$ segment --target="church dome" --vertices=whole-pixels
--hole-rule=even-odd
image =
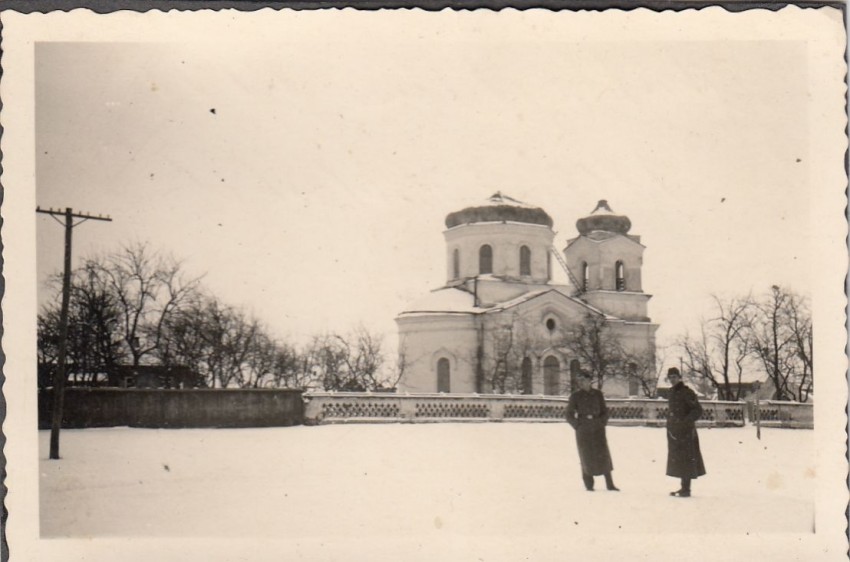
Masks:
[[[594,231],[602,231],[616,233],[625,235],[631,227],[630,219],[627,216],[615,214],[608,204],[606,200],[600,200],[595,208],[588,216],[578,219],[576,226],[581,235],[586,235]]]
[[[507,221],[531,224],[543,225],[551,228],[553,224],[551,217],[541,208],[530,205],[497,192],[483,204],[465,208],[447,215],[445,222],[447,229],[464,224],[484,222],[502,222]]]

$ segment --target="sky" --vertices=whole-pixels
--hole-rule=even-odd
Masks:
[[[292,40],[223,42],[179,41],[147,43],[87,42],[37,43],[35,52],[36,204],[112,216],[112,223],[90,221],[74,229],[74,261],[138,240],[183,260],[188,274],[204,274],[204,285],[226,302],[249,309],[279,337],[298,339],[323,330],[346,331],[359,323],[391,337],[395,332],[393,319],[405,306],[446,282],[444,216],[499,192],[544,208],[553,219],[558,249],[577,234],[574,223],[606,198],[615,212],[627,215],[644,245],[643,288],[653,295],[648,309],[662,343],[696,327],[699,317],[711,315],[709,295],[761,294],[777,283],[808,296],[814,239],[811,216],[810,113],[806,43],[791,41],[586,41],[576,36],[534,38],[533,33],[502,37],[484,33],[421,33],[371,35],[359,28],[327,38],[309,35]],[[37,217],[37,264],[40,290],[47,275],[62,268],[62,228],[47,216]]]

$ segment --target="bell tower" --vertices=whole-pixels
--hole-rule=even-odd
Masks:
[[[569,269],[577,281],[580,298],[604,312],[629,321],[648,322],[647,303],[651,296],[643,292],[641,271],[644,247],[640,242],[640,237],[629,233],[631,222],[627,216],[615,214],[606,200],[600,200],[593,211],[587,216],[578,219],[576,225],[579,236],[568,241],[564,254]]]

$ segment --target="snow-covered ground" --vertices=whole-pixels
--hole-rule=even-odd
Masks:
[[[461,536],[576,536],[586,533],[812,533],[814,524],[814,490],[813,431],[765,429],[759,442],[753,428],[699,430],[708,475],[694,482],[694,498],[669,498],[679,481],[665,476],[666,445],[664,428],[608,427],[608,434],[620,493],[606,491],[600,476],[594,493],[583,490],[572,429],[564,423],[347,425],[256,429],[151,430],[130,428],[65,430],[61,433],[61,461],[47,461],[49,432],[40,432],[40,512],[42,537],[242,537],[351,539],[420,537],[439,532]]]

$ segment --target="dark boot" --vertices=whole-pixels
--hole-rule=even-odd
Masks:
[[[690,488],[690,483],[691,479],[682,477],[681,480],[681,487],[679,490],[670,493],[671,496],[680,497],[690,497],[691,493]]]
[[[593,476],[588,474],[582,473],[582,476],[586,490],[589,491],[593,491],[594,487],[594,480]]]
[[[611,472],[607,472],[606,474],[605,472],[605,478],[607,489],[610,491],[621,491],[615,485],[612,477]]]

